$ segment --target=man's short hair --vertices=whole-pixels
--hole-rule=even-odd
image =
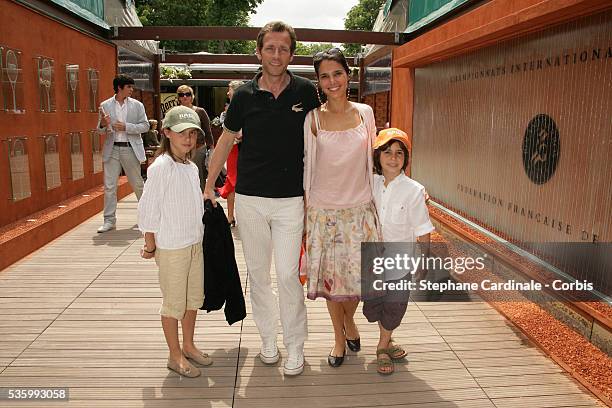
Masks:
[[[272,21],[263,26],[259,33],[257,37],[257,49],[261,50],[263,47],[264,36],[268,33],[273,32],[286,32],[290,35],[291,42],[290,51],[292,55],[295,52],[297,39],[294,29],[288,24],[282,21]]]
[[[126,85],[135,85],[135,83],[134,79],[129,76],[124,74],[120,74],[114,78],[113,83],[114,92],[117,93],[120,87],[121,88],[122,88]]]

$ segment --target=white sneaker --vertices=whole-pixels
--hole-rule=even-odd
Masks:
[[[115,224],[110,223],[108,222],[104,222],[104,224],[97,229],[98,234],[99,233],[102,233],[107,232],[116,228]]]
[[[276,364],[280,358],[280,354],[276,344],[276,342],[263,342],[261,348],[259,355],[260,360],[265,364]]]
[[[289,353],[287,360],[284,365],[284,369],[283,370],[285,375],[292,376],[300,375],[303,371],[304,365],[304,357],[303,352],[295,352],[290,354]]]

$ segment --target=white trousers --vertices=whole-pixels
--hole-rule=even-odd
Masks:
[[[130,184],[135,193],[138,201],[143,193],[144,182],[141,175],[141,168],[139,160],[136,157],[133,150],[130,146],[125,147],[113,146],[110,157],[104,164],[104,223],[116,224],[117,191],[118,179],[122,168],[123,168]]]
[[[307,315],[304,299],[304,291],[299,279],[298,267],[303,227],[304,206],[302,197],[283,198],[269,198],[235,194],[235,211],[248,273],[253,317],[263,341],[276,340],[279,315],[283,331],[283,342],[288,352],[302,352],[307,335]],[[270,273],[272,252],[274,256],[278,294],[274,292]]]

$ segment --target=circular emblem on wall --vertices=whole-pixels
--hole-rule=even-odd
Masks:
[[[560,148],[559,131],[553,119],[549,116],[545,114],[537,114],[529,123],[525,132],[522,151],[524,168],[527,175],[533,183],[540,185],[545,183],[551,178],[555,171],[559,160],[560,152]]]

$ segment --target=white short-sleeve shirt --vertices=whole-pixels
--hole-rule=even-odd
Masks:
[[[416,238],[434,231],[425,201],[424,186],[408,177],[402,173],[393,180],[385,187],[383,175],[374,175],[374,198],[382,228],[383,241],[388,242],[416,242]]]
[[[433,231],[434,227],[431,222],[425,200],[424,187],[419,183],[411,179],[402,173],[393,180],[385,187],[384,182],[384,177],[380,175],[374,175],[374,198],[382,228],[383,242],[410,243],[417,242],[416,238]],[[418,256],[417,247],[413,245],[393,246],[385,247],[384,256],[393,258],[397,255]],[[415,273],[404,269],[391,269],[385,271],[385,280],[398,280],[404,278],[408,272]]]

